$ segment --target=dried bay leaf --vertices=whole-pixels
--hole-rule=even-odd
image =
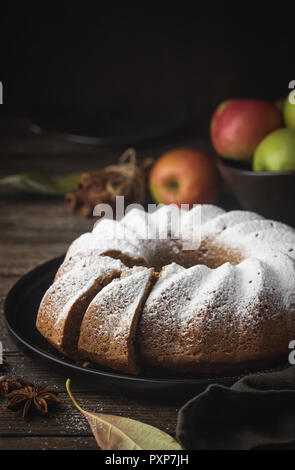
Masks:
[[[67,392],[76,407],[87,419],[99,447],[103,450],[183,450],[178,442],[169,435],[158,429],[150,425],[132,419],[111,415],[95,413],[91,413],[82,409],[75,400],[70,389],[70,378],[66,383]]]
[[[1,179],[0,184],[10,186],[27,193],[38,193],[43,194],[54,195],[58,194],[58,190],[55,182],[49,178],[39,173],[22,173],[20,174],[10,175]]]
[[[34,194],[39,194],[55,196],[62,195],[75,190],[81,177],[82,173],[76,173],[70,174],[56,181],[47,176],[40,173],[31,173],[27,172],[8,176],[0,179],[0,184],[12,187],[24,192]]]
[[[58,187],[61,194],[65,194],[71,192],[75,190],[83,174],[83,172],[78,172],[80,173],[71,173],[62,178],[60,178],[57,182]]]

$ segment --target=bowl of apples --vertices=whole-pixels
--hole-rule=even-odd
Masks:
[[[210,128],[211,140],[217,155],[216,162],[222,178],[226,185],[233,193],[243,208],[247,210],[256,212],[266,217],[284,222],[295,227],[295,212],[293,206],[295,198],[295,106],[287,98],[280,109],[277,105],[261,100],[235,99],[224,102],[217,108],[212,118]]]

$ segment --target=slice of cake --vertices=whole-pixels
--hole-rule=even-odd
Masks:
[[[77,360],[81,357],[77,350],[77,346],[82,319],[90,302],[101,289],[115,278],[120,276],[122,270],[126,268],[121,261],[104,256],[96,257],[88,256],[73,265],[72,269],[57,279],[47,291],[42,300],[39,308],[36,325],[40,333],[56,348],[65,355]]]
[[[143,267],[136,267],[124,271],[120,279],[115,279],[108,285],[98,293],[89,306],[82,322],[78,349],[85,357],[99,364],[110,367],[114,369],[134,374],[138,373],[139,369],[137,362],[136,353],[134,344],[138,322],[142,307],[153,283],[154,275],[154,270]]]
[[[91,257],[92,259],[96,258],[100,259],[99,258],[104,255],[101,255],[98,250],[93,249],[89,248],[91,249],[85,249],[74,254],[68,258],[64,260],[62,264],[60,266],[55,276],[55,281],[67,273],[75,267],[75,265],[88,258]]]
[[[82,261],[92,257],[91,264],[96,262],[96,259],[100,264],[100,258],[107,255],[101,254],[100,250],[91,248],[89,249],[86,248],[81,251],[75,253],[71,256],[64,260],[60,266],[55,276],[55,281],[74,268],[78,264]],[[110,256],[107,256],[108,259],[117,259]]]

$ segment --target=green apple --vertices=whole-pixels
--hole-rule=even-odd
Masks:
[[[264,138],[258,146],[254,154],[253,167],[254,171],[270,171],[274,172],[287,171],[295,171],[295,130],[287,128],[282,128],[273,132]]]
[[[295,129],[295,103],[292,103],[289,99],[289,97],[287,97],[284,104],[283,114],[284,116],[284,120],[287,127],[290,128]]]

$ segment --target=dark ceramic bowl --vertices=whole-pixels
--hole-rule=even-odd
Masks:
[[[277,172],[257,172],[253,171],[249,168],[244,168],[237,163],[217,158],[217,164],[223,180],[236,197],[238,201],[244,209],[256,212],[264,217],[280,221],[295,227],[295,171]]]

